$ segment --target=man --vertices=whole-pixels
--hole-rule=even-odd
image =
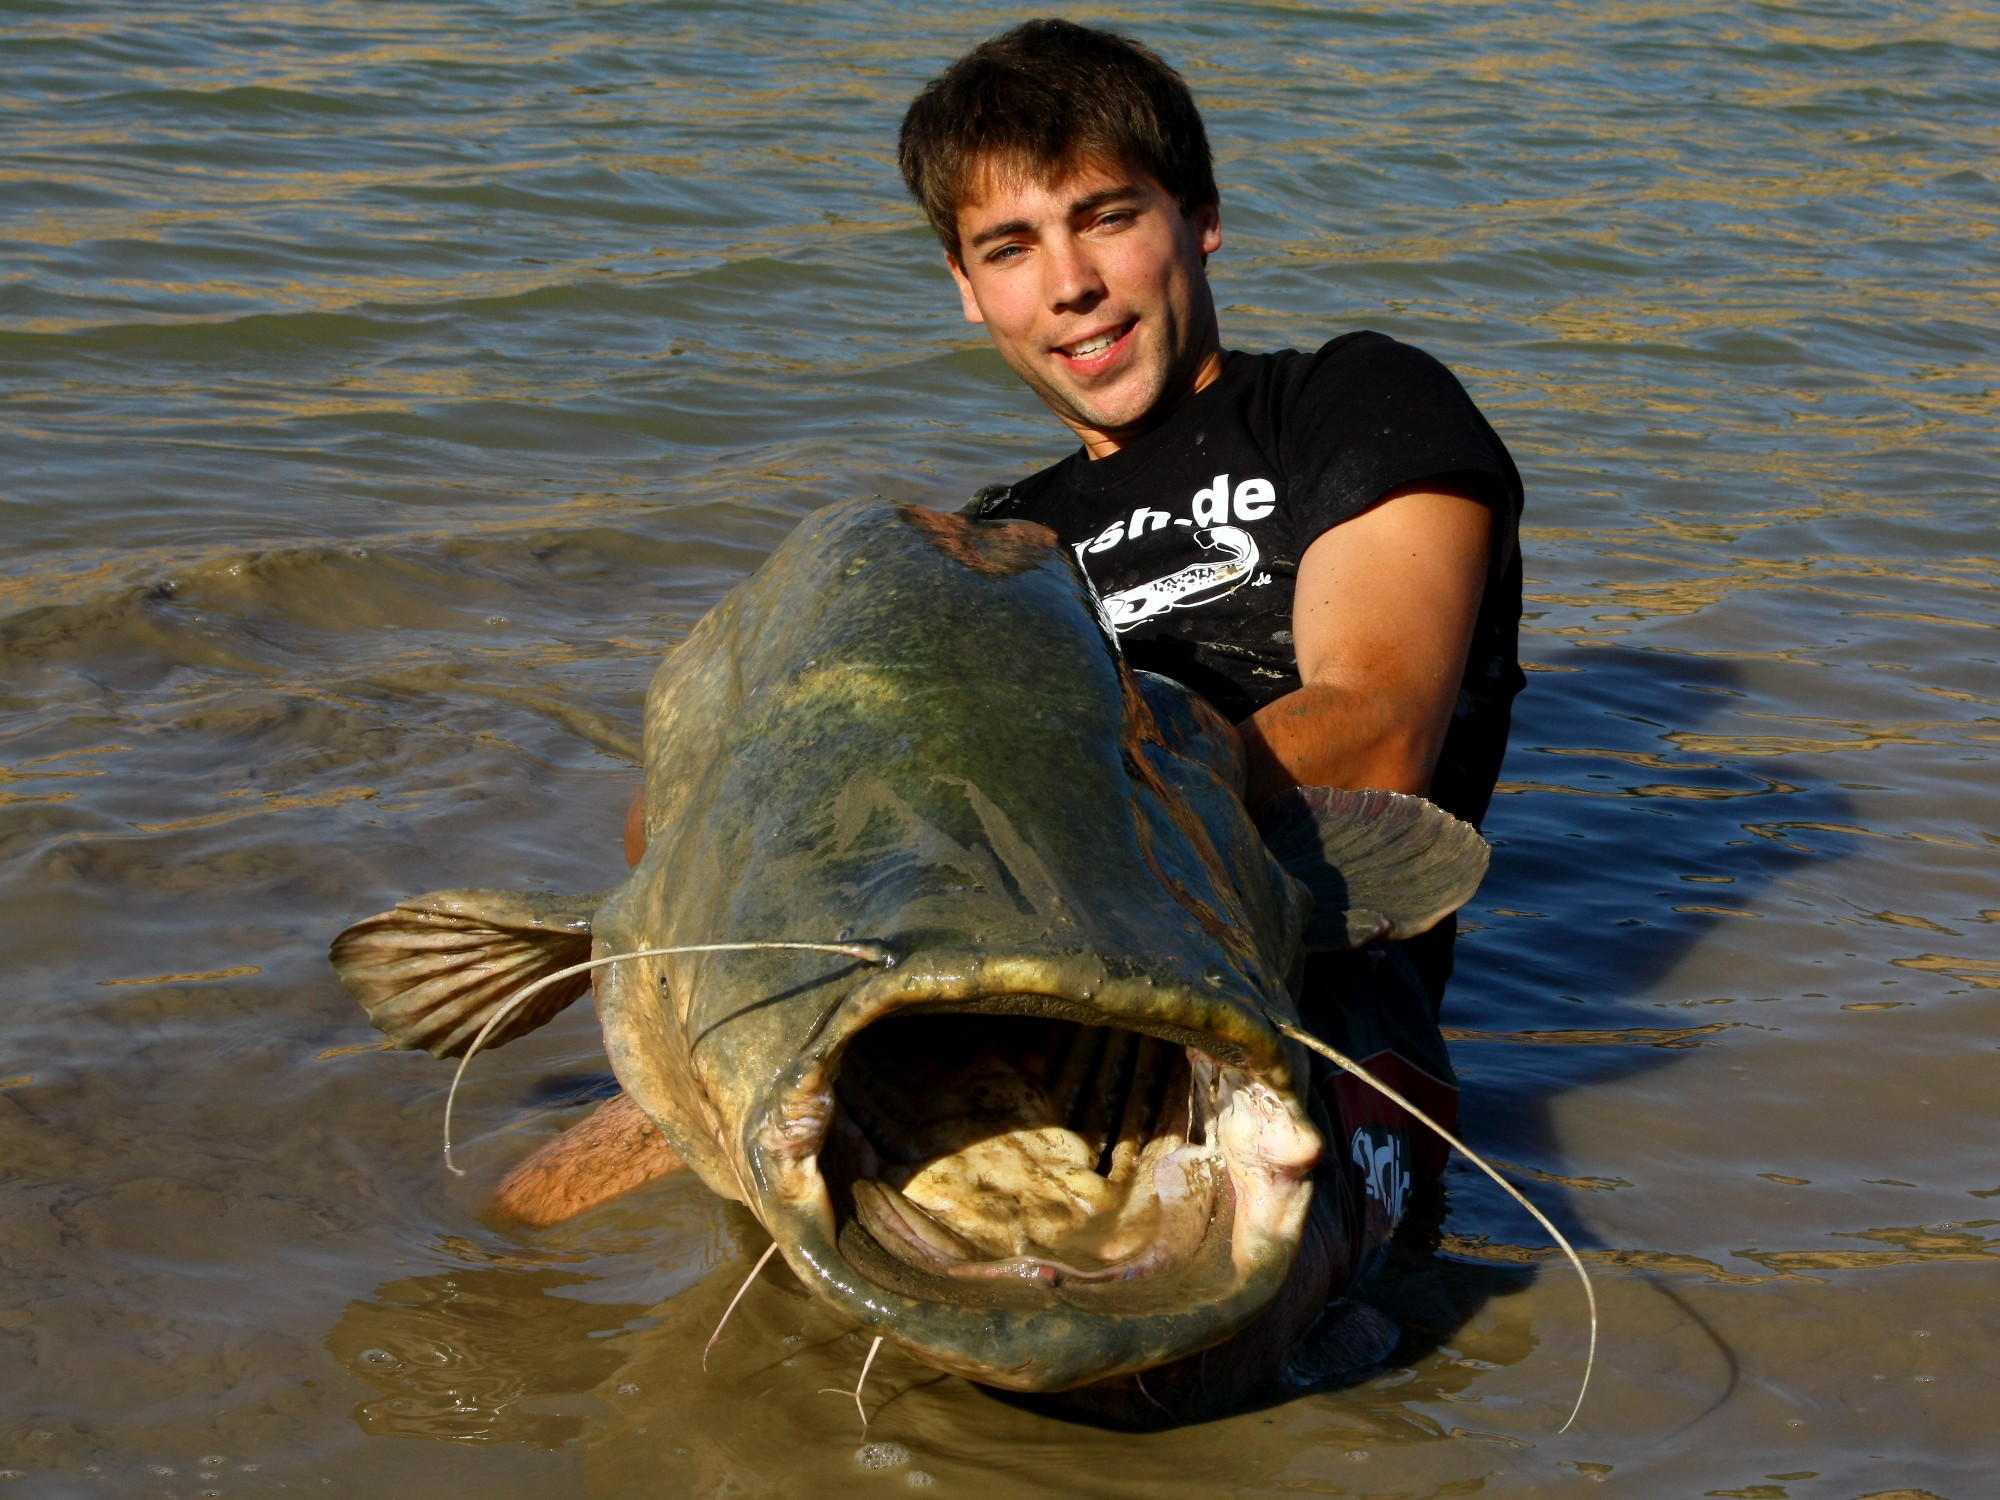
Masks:
[[[1451,374],[1428,355],[1375,333],[1346,334],[1312,354],[1224,352],[1204,264],[1223,242],[1218,200],[1203,123],[1184,82],[1153,52],[1122,37],[1058,20],[1034,20],[981,45],[925,88],[907,111],[898,148],[903,175],[940,239],[968,321],[984,325],[1003,358],[1083,444],[1059,464],[974,498],[977,515],[1040,521],[1071,548],[1100,594],[1130,662],[1184,682],[1238,722],[1250,770],[1250,806],[1293,784],[1421,792],[1475,824],[1491,796],[1521,675],[1514,649],[1520,590],[1516,532],[1522,489],[1510,455]],[[1403,946],[1436,1007],[1450,969],[1451,925]]]

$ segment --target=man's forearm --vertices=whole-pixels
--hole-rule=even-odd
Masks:
[[[1412,723],[1404,705],[1390,705],[1381,694],[1358,694],[1333,686],[1308,684],[1262,708],[1238,725],[1246,757],[1248,776],[1247,803],[1254,810],[1273,793],[1298,784],[1354,789],[1368,788],[1422,794],[1427,793],[1443,738],[1429,722]]]
[[[1321,535],[1301,560],[1293,626],[1303,686],[1264,707],[1238,725],[1246,753],[1250,807],[1291,785],[1309,785],[1426,794],[1449,728],[1492,555],[1493,521],[1489,508],[1470,495],[1421,483],[1393,491],[1369,510]]]

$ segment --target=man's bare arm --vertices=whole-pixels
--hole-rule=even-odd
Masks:
[[[1492,554],[1494,522],[1490,508],[1467,495],[1421,483],[1392,491],[1372,508],[1318,537],[1301,560],[1294,601],[1295,646],[1303,686],[1253,714],[1239,726],[1248,760],[1250,807],[1292,784],[1426,793],[1456,702]]]

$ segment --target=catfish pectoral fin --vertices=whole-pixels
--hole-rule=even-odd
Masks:
[[[501,1183],[491,1207],[496,1213],[530,1227],[549,1227],[659,1178],[680,1170],[686,1165],[655,1124],[633,1100],[621,1094],[519,1164]]]
[[[1393,1352],[1402,1337],[1400,1327],[1385,1314],[1368,1304],[1344,1297],[1329,1304],[1290,1357],[1279,1379],[1292,1390],[1305,1390],[1381,1362]]]
[[[1313,952],[1351,948],[1378,937],[1401,940],[1421,934],[1472,898],[1485,874],[1490,851],[1477,830],[1421,797],[1385,791],[1295,787],[1271,796],[1258,812],[1258,823],[1271,853],[1311,893],[1315,909],[1304,934],[1304,946]]]
[[[372,1024],[403,1049],[427,1051],[440,1058],[460,1056],[497,1008],[528,984],[590,958],[592,915],[607,893],[572,896],[496,890],[456,890],[414,897],[346,929],[334,941],[328,954],[341,979],[367,1013]],[[588,974],[551,986],[503,1023],[484,1045],[490,1049],[541,1026],[589,989]]]

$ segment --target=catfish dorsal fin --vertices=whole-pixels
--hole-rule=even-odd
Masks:
[[[1490,850],[1476,829],[1420,797],[1387,791],[1294,787],[1271,796],[1256,815],[1271,854],[1310,891],[1315,906],[1303,939],[1309,952],[1351,948],[1377,938],[1402,939],[1419,935],[1472,899],[1486,871]]]
[[[343,983],[360,1002],[372,1024],[400,1048],[427,1051],[440,1058],[460,1056],[497,1007],[533,981],[590,958],[592,916],[607,893],[572,896],[498,890],[454,890],[410,898],[341,932],[328,954]],[[484,1045],[494,1047],[543,1025],[589,989],[589,974],[552,987],[508,1019]]]

